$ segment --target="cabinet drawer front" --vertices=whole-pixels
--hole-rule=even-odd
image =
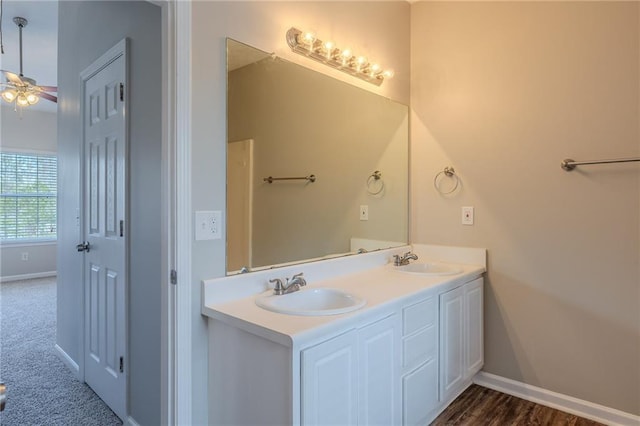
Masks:
[[[403,309],[403,335],[408,335],[420,329],[431,325],[435,325],[437,314],[437,309],[436,300],[433,296],[420,302]]]
[[[430,359],[435,359],[437,352],[437,328],[434,324],[424,329],[403,339],[403,368],[411,368]]]

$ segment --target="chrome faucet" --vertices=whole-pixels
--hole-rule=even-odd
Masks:
[[[299,273],[294,275],[291,279],[286,278],[286,283],[283,283],[282,279],[277,278],[268,281],[271,283],[275,283],[274,290],[274,295],[282,295],[294,292],[300,290],[301,287],[306,285],[307,283],[303,276],[303,273]]]
[[[408,252],[401,256],[399,255],[394,255],[394,265],[397,266],[401,266],[408,265],[410,260],[417,260],[418,256],[412,252]]]

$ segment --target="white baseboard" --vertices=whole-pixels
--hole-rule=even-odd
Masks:
[[[141,426],[130,416],[128,416],[127,419],[127,426]]]
[[[47,271],[45,272],[34,273],[8,276],[4,276],[0,277],[0,283],[14,281],[41,278],[56,276],[58,271]]]
[[[473,381],[476,384],[536,403],[556,409],[588,419],[609,425],[616,426],[636,426],[640,425],[640,416],[635,415],[569,396],[561,394],[513,380],[481,371],[474,376]]]
[[[83,380],[80,377],[80,369],[78,364],[60,347],[56,343],[55,349],[58,356],[61,360],[73,373],[78,379]]]

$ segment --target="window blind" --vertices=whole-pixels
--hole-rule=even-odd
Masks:
[[[49,155],[0,152],[0,241],[5,242],[33,240],[55,240],[57,235],[56,224],[57,178],[57,159],[55,155]]]

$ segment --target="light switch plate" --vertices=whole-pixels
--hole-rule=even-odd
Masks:
[[[360,209],[359,217],[361,221],[367,221],[368,219],[368,205],[362,205],[361,204]]]
[[[470,206],[466,206],[468,207],[462,207],[462,224],[465,225],[473,225],[474,223],[474,207]]]
[[[221,238],[221,211],[195,211],[195,240],[213,240]]]

